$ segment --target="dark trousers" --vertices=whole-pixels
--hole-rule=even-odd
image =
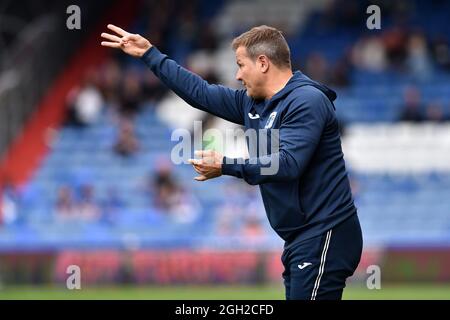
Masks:
[[[348,277],[352,276],[360,261],[361,257],[363,244],[361,228],[357,214],[355,214],[323,235],[303,241],[284,251],[282,257],[282,261],[285,269],[283,273],[284,282],[287,300],[340,300]]]

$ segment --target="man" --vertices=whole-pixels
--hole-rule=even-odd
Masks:
[[[362,236],[356,209],[353,202],[342,152],[338,126],[333,101],[336,97],[335,92],[312,80],[298,71],[292,73],[289,47],[281,32],[268,26],[255,27],[236,38],[233,42],[238,68],[236,79],[243,83],[245,90],[235,90],[218,85],[211,85],[198,76],[186,70],[157,50],[149,41],[137,34],[131,34],[113,25],[107,27],[118,35],[102,33],[102,37],[109,41],[102,41],[103,46],[122,49],[126,53],[142,59],[161,81],[192,106],[251,129],[278,130],[278,149],[272,153],[247,159],[229,159],[212,150],[197,152],[201,159],[189,161],[200,175],[195,180],[203,181],[223,175],[231,175],[243,179],[251,185],[259,184],[267,215],[272,227],[285,242],[282,260],[285,268],[283,275],[287,299],[341,299],[346,278],[353,274],[360,260],[362,248]],[[277,161],[277,170],[269,174],[261,173]]]

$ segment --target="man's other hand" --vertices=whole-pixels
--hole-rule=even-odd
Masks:
[[[119,48],[126,53],[132,56],[139,58],[149,49],[152,47],[152,44],[146,39],[138,34],[133,34],[126,31],[112,24],[108,24],[107,28],[111,30],[117,34],[117,35],[106,33],[102,33],[101,37],[109,41],[102,41],[101,44],[102,46],[114,48]]]
[[[199,181],[203,181],[221,176],[222,174],[222,167],[223,155],[218,152],[211,150],[202,150],[194,152],[196,156],[201,158],[199,159],[189,159],[189,163],[192,164],[197,173],[201,174],[193,179]]]

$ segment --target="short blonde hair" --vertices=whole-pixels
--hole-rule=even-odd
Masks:
[[[273,64],[280,68],[291,68],[290,49],[281,31],[275,28],[264,25],[255,27],[235,38],[232,43],[233,50],[237,50],[240,46],[245,47],[250,58],[255,59],[260,55],[264,55],[268,57]]]

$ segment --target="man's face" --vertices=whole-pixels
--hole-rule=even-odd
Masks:
[[[262,89],[263,85],[263,74],[258,67],[257,61],[253,61],[247,54],[246,47],[241,46],[236,49],[236,61],[238,65],[238,70],[236,76],[236,80],[241,81],[244,86],[247,90],[247,95],[255,99],[259,99],[264,98],[264,94]]]

